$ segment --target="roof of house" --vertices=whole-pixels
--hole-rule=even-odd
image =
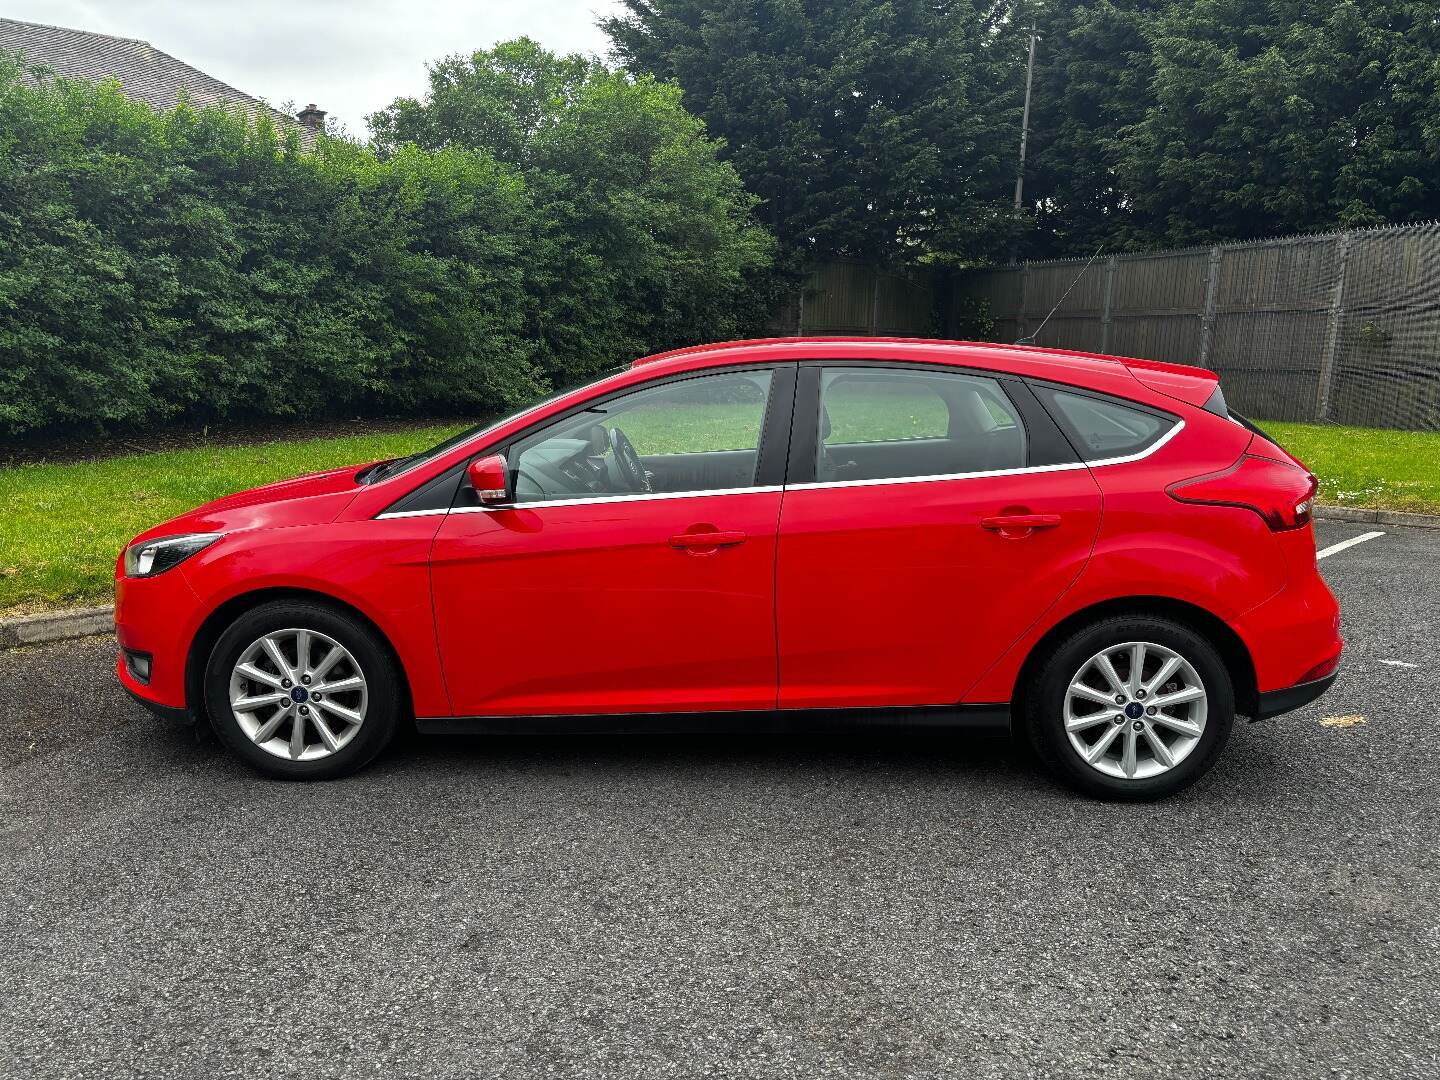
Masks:
[[[252,114],[262,110],[280,124],[298,131],[307,145],[313,143],[314,133],[296,119],[142,41],[79,30],[0,18],[0,52],[20,52],[29,67],[41,66],[62,77],[95,81],[116,78],[125,97],[161,109],[173,108],[185,94],[192,105],[238,107]]]

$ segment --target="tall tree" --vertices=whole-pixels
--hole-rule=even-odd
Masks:
[[[433,65],[425,99],[401,99],[370,118],[376,146],[385,157],[409,143],[430,151],[454,146],[481,150],[520,172],[537,209],[539,226],[530,252],[530,289],[545,317],[531,326],[545,368],[554,376],[573,379],[652,349],[735,336],[760,323],[768,312],[766,286],[773,241],[750,215],[754,200],[697,119],[682,108],[679,88],[646,75],[635,77],[579,56],[556,56],[526,38]]]
[[[410,148],[382,163],[366,147],[324,139],[312,154],[267,121],[182,105],[162,113],[123,98],[118,85],[22,78],[20,65],[0,58],[0,441],[47,428],[135,428],[169,420],[303,418],[339,412],[489,412],[535,392],[534,344],[524,332],[529,300],[522,274],[534,217],[519,175],[479,153],[456,148],[430,154]]]
[[[752,199],[680,102],[678,90],[519,44],[457,65],[492,82],[488,92],[450,91],[444,79],[432,102],[397,103],[380,149],[322,138],[312,152],[265,120],[183,105],[163,112],[126,100],[117,85],[48,78],[0,55],[0,441],[44,429],[142,427],[169,420],[290,418],[353,412],[484,415],[541,389],[674,344],[741,335],[749,313],[767,314],[751,290],[768,265],[770,238],[748,217]]]
[[[1040,33],[1033,98],[1029,159],[1026,171],[1026,208],[1034,217],[1034,231],[1025,250],[1031,256],[1082,254],[1122,244],[1136,228],[1132,218],[1133,201],[1127,177],[1120,174],[1120,162],[1131,130],[1145,118],[1152,103],[1153,58],[1147,30],[1170,0],[1044,0],[1022,13]]]
[[[1011,205],[1023,78],[1024,38],[1004,0],[624,0],[626,13],[601,20],[624,64],[681,84],[687,106],[702,116],[749,187],[762,200],[758,212],[792,257],[854,256],[879,259],[980,259],[1002,251],[1018,224]]]
[[[1128,132],[1118,153],[1118,168],[1132,200],[1136,235],[1171,244],[1440,216],[1440,23],[1433,0],[1196,0],[1171,3],[1146,30],[1153,54],[1151,99],[1143,119]]]
[[[1034,256],[1205,242],[1440,216],[1440,23],[1431,0],[773,0],[625,0],[625,13],[602,21],[624,62],[678,81],[762,204],[759,212],[792,253],[876,258]],[[1032,24],[1040,31],[1021,244],[1010,243],[1017,222],[1007,207],[1014,175],[1026,39]]]

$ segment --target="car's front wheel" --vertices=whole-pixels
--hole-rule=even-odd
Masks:
[[[261,772],[285,779],[327,779],[346,775],[364,766],[382,750],[394,734],[401,705],[400,685],[394,660],[373,630],[354,617],[322,604],[305,601],[279,601],[263,604],[241,615],[218,639],[205,670],[207,712],[220,739],[239,757]]]
[[[1030,739],[1042,761],[1065,782],[1090,795],[1108,799],[1143,800],[1162,798],[1189,786],[1209,770],[1224,748],[1234,719],[1234,692],[1231,677],[1219,653],[1205,638],[1185,624],[1157,617],[1119,616],[1099,621],[1074,633],[1055,648],[1041,665],[1037,684],[1027,696],[1025,721]]]

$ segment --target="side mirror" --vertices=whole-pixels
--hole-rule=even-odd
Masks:
[[[495,454],[471,461],[467,470],[469,480],[482,504],[499,504],[509,502],[508,479],[508,464],[503,454]]]

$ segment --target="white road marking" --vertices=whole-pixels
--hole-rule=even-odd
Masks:
[[[1328,557],[1362,543],[1385,535],[1384,531],[1374,531],[1365,533],[1347,540],[1337,543],[1317,552],[1317,561]]]
[[[1417,668],[1418,664],[1403,661],[1388,659],[1381,659],[1379,662],[1386,665],[1409,669]]]

